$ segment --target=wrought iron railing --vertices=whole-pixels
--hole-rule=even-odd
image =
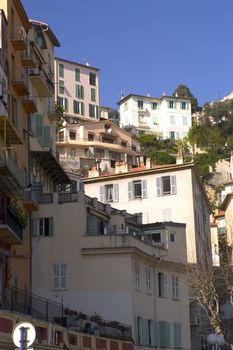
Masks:
[[[23,239],[23,228],[20,224],[16,217],[7,209],[3,208],[0,208],[0,225],[8,225],[17,237],[22,241]]]

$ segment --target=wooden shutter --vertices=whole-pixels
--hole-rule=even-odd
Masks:
[[[84,99],[84,88],[85,87],[81,86],[81,98]]]
[[[147,181],[146,180],[142,180],[142,198],[147,198]]]
[[[167,322],[165,322],[165,345],[166,347],[170,347],[170,324]]]
[[[49,236],[52,236],[54,232],[54,230],[53,217],[49,217]]]
[[[133,183],[132,182],[128,182],[128,198],[129,200],[133,199]]]
[[[31,222],[32,228],[32,235],[35,236],[39,236],[39,231],[38,218],[32,218]]]
[[[157,195],[157,196],[161,196],[162,194],[162,184],[161,177],[157,177],[159,178],[156,178],[156,182],[157,192],[156,191]]]
[[[105,202],[105,186],[100,186],[100,200],[101,202]]]
[[[176,189],[176,176],[174,175],[172,176],[171,177],[171,194],[176,194],[177,190]]]
[[[119,200],[119,184],[113,184],[113,202],[118,202]]]
[[[56,290],[57,289],[60,287],[59,279],[60,273],[60,264],[54,264],[53,267],[53,286]]]
[[[151,343],[152,346],[158,346],[158,335],[157,322],[158,321],[154,320],[150,323],[150,325]]]

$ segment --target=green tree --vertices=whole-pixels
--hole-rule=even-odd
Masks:
[[[196,97],[192,94],[190,90],[186,85],[182,84],[179,84],[181,85],[178,85],[173,94],[173,96],[183,97],[190,98],[191,100],[191,112],[193,113],[197,111],[198,107],[198,101]]]

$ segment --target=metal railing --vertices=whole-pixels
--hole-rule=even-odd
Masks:
[[[53,203],[53,193],[41,193],[39,194],[38,195],[38,200],[39,204],[46,204]]]
[[[52,82],[47,74],[42,67],[36,67],[38,68],[30,69],[29,74],[31,77],[36,76],[40,77],[47,86],[51,93],[53,94],[54,92],[54,86],[53,82]]]
[[[25,188],[27,184],[27,174],[18,168],[18,167],[12,158],[8,155],[7,154],[5,155],[1,154],[3,155],[0,155],[0,171],[2,167],[3,168],[7,168],[7,169],[11,175],[15,180],[21,188]]]
[[[58,193],[58,203],[73,202],[79,201],[78,200],[78,193]]]
[[[8,225],[18,238],[22,241],[23,239],[23,228],[20,224],[16,217],[12,214],[11,213],[8,209],[0,208],[0,225]]]
[[[6,310],[18,312],[24,314],[30,315],[38,319],[48,321],[52,321],[58,323],[62,325],[64,324],[64,311],[63,304],[57,303],[51,300],[35,295],[14,287],[10,286],[3,286],[2,301],[1,308]]]

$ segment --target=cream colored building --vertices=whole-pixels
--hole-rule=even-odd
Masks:
[[[82,64],[61,58],[55,58],[55,78],[56,100],[59,105],[63,107],[65,119],[71,122],[78,122],[81,120],[99,120],[99,69],[91,66],[88,64]]]
[[[118,103],[120,111],[120,126],[133,133],[141,135],[144,134],[154,134],[163,139],[183,139],[187,134],[189,129],[192,125],[191,106],[191,100],[187,98],[182,98],[164,95],[159,98],[149,96],[145,96],[130,94],[121,99]]]
[[[102,120],[97,122],[83,122],[79,124],[68,124],[58,130],[57,137],[57,149],[59,153],[60,162],[64,169],[69,171],[80,172],[86,175],[88,174],[88,170],[97,165],[99,170],[102,174],[115,171],[115,162],[126,161],[131,168],[133,164],[137,164],[137,158],[140,154],[140,145],[137,141],[133,139],[129,133],[119,127],[109,120]]]
[[[83,190],[76,193],[52,193],[50,202],[41,206],[39,211],[34,213],[33,218],[33,289],[34,293],[53,300],[62,299],[65,305],[88,314],[96,313],[104,318],[131,325],[135,344],[145,347],[154,346],[169,348],[190,348],[188,289],[185,282],[186,274],[186,252],[185,225],[171,222],[144,225],[140,224],[140,216],[135,217],[124,211],[113,209],[107,204],[99,203],[97,199],[84,196]],[[41,226],[41,221],[47,222],[46,226]]]
[[[98,176],[98,172],[90,172],[90,177],[83,180],[86,194],[96,197],[102,202],[111,204],[118,209],[127,211],[132,214],[139,213],[142,215],[143,223],[152,223],[158,221],[165,221],[182,222],[186,223],[187,253],[189,262],[194,262],[198,259],[204,259],[206,248],[210,255],[210,232],[209,223],[210,207],[209,202],[195,167],[193,163],[182,164],[155,166],[151,168],[145,166],[127,171],[127,167],[118,168],[118,173],[109,175]]]

